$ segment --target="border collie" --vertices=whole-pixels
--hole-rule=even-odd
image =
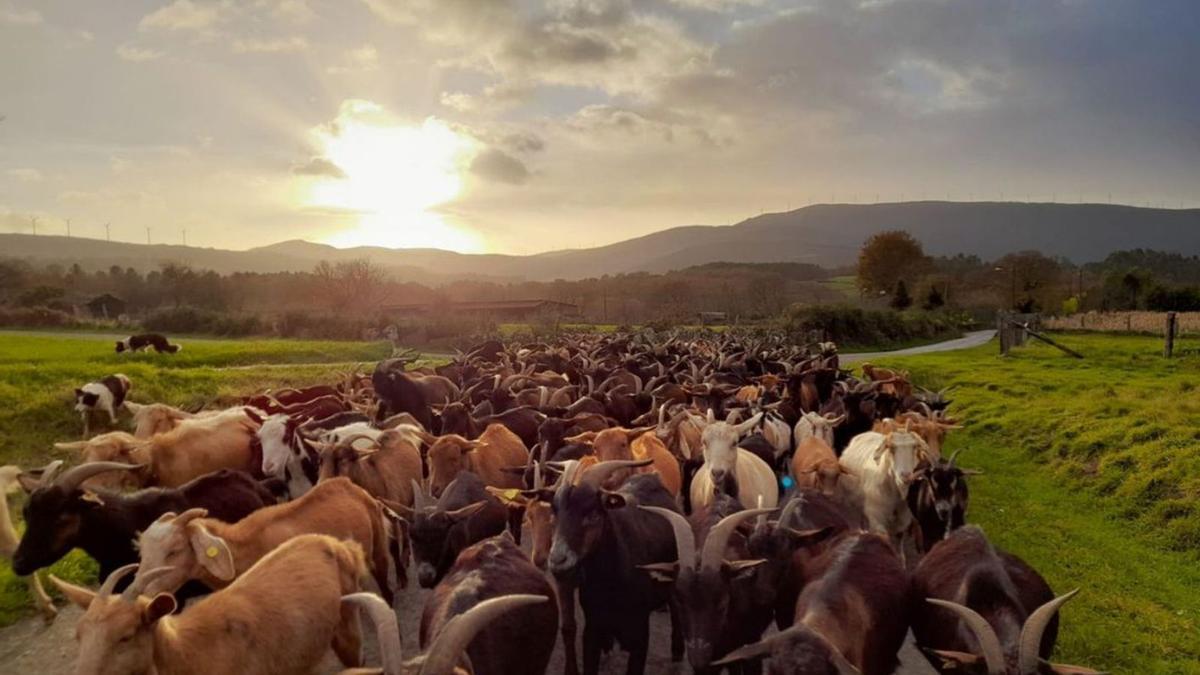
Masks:
[[[138,352],[152,347],[157,353],[175,353],[181,350],[181,345],[170,343],[165,336],[156,333],[132,335],[130,337],[116,342],[116,353],[128,351]]]
[[[80,412],[83,424],[84,435],[85,439],[90,431],[90,418],[92,412],[107,412],[112,424],[116,424],[116,411],[121,408],[131,387],[131,383],[128,377],[122,374],[114,374],[106,377],[97,382],[89,383],[80,388],[75,389],[75,410]]]

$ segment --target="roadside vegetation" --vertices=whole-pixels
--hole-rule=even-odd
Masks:
[[[1045,575],[1059,593],[1079,587],[1082,593],[1065,608],[1056,661],[1086,665],[1113,673],[1200,674],[1200,442],[1195,420],[1200,416],[1196,388],[1200,378],[1200,356],[1166,360],[1161,357],[1161,339],[1131,336],[1055,335],[1057,339],[1087,356],[1082,362],[1038,343],[1015,349],[1009,357],[999,358],[995,343],[971,350],[883,360],[883,364],[910,369],[915,382],[938,388],[954,384],[952,413],[964,420],[966,427],[949,435],[948,450],[963,448],[960,464],[987,472],[972,482],[969,521],[980,524],[998,545],[1021,556]]]

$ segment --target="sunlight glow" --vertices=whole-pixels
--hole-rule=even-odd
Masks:
[[[454,199],[463,189],[462,174],[478,150],[477,143],[433,117],[418,125],[406,125],[391,118],[379,105],[368,101],[345,101],[336,120],[313,131],[325,158],[345,175],[313,177],[306,202],[311,206],[347,210],[357,214],[357,227],[334,234],[325,241],[336,246],[431,247],[473,253],[484,249],[481,237],[450,224],[433,208]]]

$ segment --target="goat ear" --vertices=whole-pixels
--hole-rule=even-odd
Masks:
[[[189,527],[190,533],[190,542],[197,560],[200,565],[211,574],[221,580],[229,581],[235,578],[236,572],[232,555],[223,539],[210,533],[201,525],[197,523]]]
[[[16,476],[17,482],[26,493],[31,493],[43,485],[41,478],[30,473],[22,472]]]
[[[143,609],[142,614],[142,620],[144,625],[151,625],[163,617],[171,614],[175,611],[177,604],[175,598],[171,595],[167,593],[160,593],[150,600]]]
[[[573,436],[564,438],[564,441],[571,444],[591,444],[594,440],[598,432],[594,431],[587,431]]]
[[[648,432],[656,429],[656,426],[644,426],[626,430],[626,439],[631,443],[639,437]]]
[[[65,582],[52,574],[47,575],[52,584],[70,601],[85,610],[89,608],[91,603],[96,596],[96,593],[90,589]]]
[[[673,583],[678,575],[679,567],[678,562],[664,562],[662,563],[657,563],[638,565],[639,568],[647,572],[652,580],[665,583]]]
[[[625,507],[627,503],[626,498],[621,493],[604,490],[601,496],[602,505],[607,509],[617,509]]]
[[[446,512],[446,515],[455,521],[465,520],[478,512],[488,504],[486,500],[481,500],[455,510]]]
[[[749,560],[723,561],[721,569],[723,576],[727,579],[745,578],[750,576],[756,567],[766,562],[766,559]]]
[[[964,652],[923,648],[924,653],[928,656],[931,662],[938,666],[939,671],[943,670],[968,672],[973,671],[975,667],[985,664],[983,657]]]
[[[791,528],[784,528],[798,546],[806,547],[820,543],[828,538],[835,532],[836,528],[830,526],[824,528],[805,530],[798,530]]]

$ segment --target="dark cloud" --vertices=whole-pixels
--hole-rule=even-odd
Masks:
[[[298,175],[313,176],[317,176],[342,179],[346,177],[344,171],[329,159],[322,157],[314,157],[307,162],[297,165],[292,168],[292,173]]]
[[[530,172],[523,162],[497,148],[488,148],[475,157],[470,166],[471,172],[489,181],[518,185],[525,183],[530,176]]]

